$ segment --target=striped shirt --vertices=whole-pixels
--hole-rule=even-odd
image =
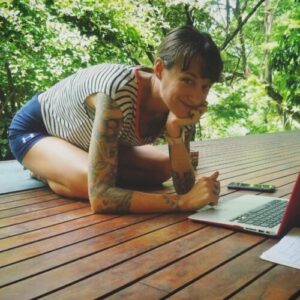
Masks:
[[[156,137],[140,137],[138,132],[140,100],[138,96],[140,87],[136,75],[137,69],[130,66],[115,64],[100,64],[83,69],[59,82],[47,90],[43,93],[39,95],[43,119],[48,133],[53,136],[59,137],[73,144],[86,151],[88,151],[90,143],[93,124],[93,119],[85,103],[85,99],[89,96],[96,93],[103,93],[109,96],[114,103],[116,103],[121,110],[123,115],[123,126],[118,137],[120,143],[134,146],[152,143]]]

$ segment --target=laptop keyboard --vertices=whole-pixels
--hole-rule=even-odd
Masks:
[[[283,214],[287,205],[288,201],[281,200],[279,199],[275,199],[268,203],[260,206],[241,215],[230,221],[236,221],[240,223],[248,224],[265,227],[271,228],[279,224],[283,216]]]

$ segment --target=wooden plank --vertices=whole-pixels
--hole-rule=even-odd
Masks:
[[[250,169],[246,169],[240,170],[236,172],[231,172],[229,177],[227,176],[223,176],[225,177],[221,179],[227,184],[229,180],[233,180],[232,179],[237,177],[242,178],[238,181],[244,180],[248,180],[253,179],[257,182],[260,182],[260,177],[264,180],[270,180],[270,178],[272,178],[277,179],[275,178],[281,177],[285,175],[290,175],[292,172],[297,173],[297,169],[299,172],[300,160],[300,159],[296,161],[292,161],[288,163],[279,165],[280,166],[273,166],[273,165],[269,167],[267,166],[265,167],[263,166],[259,168]],[[267,178],[263,179],[265,176]]]
[[[188,221],[184,221],[164,228],[123,243],[108,249],[91,255],[46,272],[15,283],[15,284],[6,286],[1,289],[1,300],[17,298],[34,298],[45,294],[51,291],[87,277],[131,258],[156,248],[159,246],[181,237],[191,232],[198,230],[201,226]]]
[[[225,178],[225,175],[230,177],[234,175],[235,173],[239,173],[244,172],[246,169],[248,173],[252,172],[256,172],[258,170],[266,170],[267,168],[267,172],[271,167],[285,167],[289,163],[293,164],[298,162],[299,164],[299,154],[295,153],[294,157],[289,156],[289,159],[283,160],[282,156],[281,159],[276,161],[273,157],[258,164],[257,162],[249,164],[242,164],[238,166],[232,166],[232,164],[229,166],[222,166],[220,169],[218,168]]]
[[[271,168],[269,172],[265,171],[261,171],[255,172],[248,174],[243,174],[237,175],[227,179],[223,179],[221,175],[221,183],[222,187],[227,186],[230,182],[234,181],[243,182],[257,182],[259,183],[270,182],[273,180],[286,176],[293,174],[295,174],[295,179],[300,168],[300,164],[299,164],[286,169],[278,170],[272,170]]]
[[[12,202],[20,200],[23,201],[24,199],[37,197],[44,196],[49,194],[53,194],[53,192],[47,187],[43,188],[41,188],[33,190],[29,190],[20,192],[16,192],[7,194],[0,195],[0,203],[5,203]]]
[[[283,186],[278,186],[277,184],[277,188],[276,192],[272,193],[264,193],[253,191],[240,191],[230,190],[226,188],[221,189],[221,201],[225,201],[225,200],[234,198],[247,194],[255,195],[272,196],[270,197],[289,198],[286,196],[291,193],[296,177],[296,174],[295,174],[285,180],[281,178],[280,177],[280,182],[288,181],[289,182],[291,177],[292,179],[293,177],[294,182],[290,183],[287,184]],[[270,182],[273,184],[276,182]]]
[[[76,296],[80,298],[85,297],[92,299],[105,296],[115,290],[143,276],[175,261],[199,249],[217,241],[227,236],[232,234],[232,231],[224,229],[208,228],[204,228],[165,245],[123,263],[112,268],[73,285],[51,295],[51,299],[58,298],[66,298],[71,299]],[[116,274],[126,274],[126,276],[119,276]]]
[[[13,209],[7,209],[0,211],[0,219],[19,216],[33,212],[40,211],[42,210],[60,206],[62,205],[71,204],[75,202],[70,199],[57,197],[54,196],[56,195],[50,195],[52,196],[48,201],[44,201],[36,204],[32,204],[20,206]]]
[[[15,209],[15,208],[29,205],[34,204],[36,204],[49,201],[55,199],[59,198],[61,197],[53,193],[48,193],[50,194],[47,194],[35,197],[30,197],[22,200],[20,199],[16,201],[11,201],[4,203],[0,203],[0,211],[5,210],[11,209]]]
[[[251,300],[253,299],[257,299],[274,300],[272,299],[281,300],[292,299],[292,296],[298,293],[298,297],[295,296],[293,299],[299,298],[300,286],[300,270],[298,269],[281,266],[277,265],[276,267],[272,269],[268,272],[257,279],[252,283],[240,291],[237,291],[237,294],[233,295],[232,299],[238,299],[243,300],[247,299]]]
[[[262,243],[215,270],[213,270],[206,275],[198,278],[182,289],[170,297],[170,299],[198,299],[200,294],[202,299],[223,299],[241,287],[245,285],[261,274],[272,268],[273,264],[269,262],[261,260],[259,257],[262,253],[273,245],[277,240],[267,240],[266,242]]]
[[[234,258],[255,245],[261,242],[264,238],[260,236],[256,236],[243,233],[237,233],[212,245],[185,258],[155,274],[142,280],[140,282],[156,288],[171,292],[201,276],[202,276]]]
[[[213,171],[219,171],[221,180],[231,180],[234,178],[243,176],[245,178],[242,180],[251,180],[255,182],[263,183],[267,181],[273,180],[284,176],[285,174],[279,174],[283,171],[288,171],[286,175],[290,175],[290,174],[299,172],[299,159],[291,160],[289,164],[284,163],[277,166],[271,162],[272,167],[270,167],[266,164],[259,166],[255,166],[250,169],[244,168],[240,168],[230,171],[227,170],[229,169],[216,167],[210,171],[201,172],[201,170],[197,171],[197,177],[210,175]],[[260,178],[255,178],[255,174],[257,174]],[[264,177],[271,177],[269,178],[262,178]],[[255,173],[259,171],[259,174]]]
[[[67,234],[40,242],[31,246],[25,247],[21,247],[19,252],[7,251],[1,258],[2,266],[9,261],[19,259],[24,261],[0,269],[0,286],[8,283],[17,278],[21,279],[78,259],[114,246],[127,240],[132,239],[158,229],[162,227],[167,226],[185,219],[186,215],[180,216],[176,215],[172,215],[168,217],[164,216],[154,218],[149,215],[139,215],[137,216],[126,216],[105,222],[96,226],[90,227],[85,230],[78,230],[73,233]],[[17,258],[12,257],[14,254]]]
[[[212,167],[214,164],[219,165],[230,162],[232,165],[239,166],[242,164],[245,164],[255,162],[262,162],[271,159],[274,157],[279,158],[279,154],[282,154],[281,157],[285,157],[294,156],[298,149],[300,143],[292,145],[291,144],[287,144],[286,148],[279,148],[269,147],[266,145],[262,145],[263,149],[258,149],[258,145],[249,145],[249,142],[243,144],[243,147],[236,147],[236,145],[231,145],[229,149],[227,149],[222,145],[214,145],[216,146],[209,145],[206,152],[200,141],[197,149],[194,149],[194,151],[199,151],[199,161],[205,162],[204,167]]]
[[[112,295],[104,297],[106,298],[104,299],[115,300],[125,299],[128,300],[135,300],[140,299],[147,300],[162,299],[165,295],[166,297],[167,293],[161,290],[158,290],[152,287],[139,283],[132,285],[127,288],[126,289]],[[48,298],[53,300],[55,295],[54,295],[49,295]],[[67,299],[67,294],[66,296],[64,293],[61,295]]]
[[[258,139],[249,136],[245,137],[240,137],[236,139],[230,139],[232,138],[225,139],[204,141],[193,143],[191,148],[194,150],[200,150],[202,154],[202,156],[206,158],[208,163],[214,160],[218,163],[218,161],[222,161],[223,156],[225,158],[233,154],[235,155],[231,157],[236,157],[244,159],[250,157],[248,158],[261,157],[266,157],[270,154],[281,153],[285,153],[293,150],[299,148],[300,143],[299,140],[299,130],[295,137],[279,136],[278,135],[272,139],[267,135],[265,139],[260,136]]]
[[[200,157],[199,155],[200,160],[206,163],[202,165],[204,169],[208,169],[216,166],[229,165],[235,166],[235,167],[244,165],[246,166],[251,165],[256,163],[260,164],[270,159],[275,159],[275,161],[282,161],[283,157],[295,156],[299,148],[299,145],[288,145],[286,149],[272,149],[264,146],[264,150],[256,153],[254,149],[249,149],[249,145],[247,143],[246,147],[248,147],[244,151],[235,147],[227,150],[219,146],[217,150],[213,155],[203,152],[200,144],[198,149],[194,149],[195,151],[199,151]]]
[[[206,268],[209,270],[219,264],[231,258],[260,241],[261,237],[239,234],[238,241],[231,236],[231,231],[219,228],[213,228],[211,227],[191,234],[181,239],[142,255],[122,264],[66,288],[52,295],[51,298],[73,299],[76,295],[81,298],[85,296],[91,298],[105,297],[114,291],[135,281],[164,267],[171,272],[164,273],[164,269],[158,272],[159,276],[152,286],[153,281],[142,280],[139,282],[159,290],[168,291],[168,284],[176,287],[180,286],[180,282],[175,274],[179,274],[186,278],[182,281],[186,281],[189,276],[193,279],[198,273],[198,266],[200,266],[200,271]],[[219,252],[222,245],[224,240],[226,245],[231,245],[231,250]],[[211,247],[218,249],[211,254]],[[206,254],[203,258],[201,254],[203,250]],[[126,274],[126,276],[119,276],[116,274]],[[213,257],[214,253],[218,253],[217,257]],[[197,250],[198,257],[194,254]],[[169,278],[166,274],[170,274]],[[233,243],[236,247],[232,246]]]
[[[222,160],[218,162],[212,160],[210,164],[205,161],[206,157],[202,157],[202,158],[199,162],[198,170],[205,173],[210,172],[216,169],[224,170],[224,172],[229,173],[233,171],[239,170],[256,166],[262,166],[267,162],[271,162],[271,161],[275,164],[284,164],[284,158],[289,157],[293,160],[297,159],[297,155],[299,152],[298,147],[292,151],[288,151],[285,153],[280,153],[276,152],[272,153],[268,153],[269,157],[255,157],[251,158],[247,157],[241,157],[240,154],[238,155],[239,159],[236,159],[233,153],[226,157],[222,156]],[[201,156],[201,151],[200,154]]]
[[[71,201],[71,204],[61,205],[57,207],[46,209],[41,211],[33,212],[26,214],[0,219],[0,228],[18,224],[42,218],[72,210],[80,208],[86,207],[90,204],[81,202],[75,202]]]
[[[74,202],[73,205],[67,207],[65,211],[60,211],[60,213],[54,214],[33,220],[18,224],[9,226],[8,227],[0,228],[0,239],[23,233],[28,232],[39,229],[44,228],[57,224],[65,222],[88,215],[92,214],[90,207],[84,207],[79,203]]]
[[[160,223],[156,220],[151,220],[154,215],[146,215],[130,216],[131,215],[120,218],[106,219],[106,222],[100,222],[96,224],[52,237],[41,241],[13,249],[0,253],[0,261],[1,267],[37,256],[39,257],[35,260],[31,260],[25,264],[28,269],[30,263],[30,269],[33,270],[35,265],[42,265],[43,260],[49,260],[52,264],[53,257],[64,256],[62,253],[67,253],[66,258],[70,260],[69,252],[78,253],[84,252],[83,256],[89,254],[88,250],[90,246],[94,247],[97,245],[97,241],[100,240],[100,245],[106,247],[109,243],[102,235],[121,228],[150,219],[148,223],[144,224],[145,228],[148,228],[149,224],[154,223],[154,227],[156,222]],[[124,231],[130,231],[127,235],[134,234],[135,227],[132,226]],[[46,253],[51,251],[50,257],[42,257],[41,255]],[[63,248],[71,245],[75,243],[75,247]],[[90,241],[90,238],[99,237],[96,240]],[[83,245],[77,244],[84,241],[88,241]],[[62,248],[59,252],[53,252],[54,250]],[[59,263],[59,259],[55,259],[55,264]],[[4,275],[6,270],[0,270]],[[102,217],[104,221],[106,216]],[[63,263],[68,262],[67,261],[61,262]],[[142,227],[141,230],[145,230]],[[121,237],[122,241],[124,237]],[[81,251],[81,245],[83,249]]]
[[[91,298],[108,296],[112,299],[160,299],[164,298],[193,299],[221,299],[231,297],[241,299],[271,298],[278,295],[279,299],[287,299],[296,293],[300,294],[298,284],[298,273],[259,259],[259,255],[276,240],[270,240],[260,243],[263,237],[251,234],[237,232],[228,236],[220,233],[230,231],[226,229],[206,226],[185,219],[187,215],[152,215],[143,216],[93,215],[87,202],[82,207],[80,202],[70,199],[66,200],[54,194],[47,188],[0,195],[0,221],[5,227],[0,228],[0,261],[4,266],[0,270],[0,299],[29,298],[44,296],[53,299]],[[222,188],[222,201],[245,193],[228,190],[226,186],[229,181],[270,182],[278,187],[277,192],[269,195],[280,197],[288,197],[300,168],[299,150],[300,144],[300,131],[204,141],[192,143],[192,149],[197,149],[200,153],[197,177],[210,174],[214,169],[219,169]],[[150,192],[174,193],[172,183],[168,180],[164,189]],[[70,201],[69,208],[64,210],[65,205],[51,208],[47,206],[63,204],[63,201]],[[166,145],[160,147],[167,151]],[[50,199],[57,196],[57,200]]]
[[[188,255],[153,274],[145,278],[140,279],[136,284],[137,285],[142,284],[167,293],[173,292],[181,287],[213,270],[236,257],[248,249],[261,242],[264,238],[258,236],[250,235],[243,233],[236,233],[209,245],[204,248],[200,248],[196,251],[192,252]],[[147,263],[148,262],[141,261],[140,265],[145,268],[143,276],[148,274],[151,270]],[[126,280],[130,275],[131,267],[126,266]],[[152,260],[156,261],[158,256],[153,256]],[[184,248],[189,246],[189,244],[185,242]],[[121,291],[120,294],[125,295],[126,291]],[[109,272],[105,272],[104,276]],[[206,229],[211,230],[212,228]]]
[[[39,229],[21,234],[22,235],[16,235],[0,240],[0,247],[1,251],[10,249],[26,245],[35,242],[59,235],[65,233],[77,230],[78,229],[86,227],[114,218],[118,217],[118,215],[100,214],[91,214],[91,210],[87,210],[88,213],[80,215],[76,218],[68,220],[62,223],[56,224],[49,227]]]
[[[274,167],[285,166],[286,159],[292,163],[299,160],[298,150],[291,155],[289,152],[286,156],[279,152],[278,155],[280,155],[281,159],[278,158],[274,160],[274,155],[269,153],[263,160],[257,163],[257,157],[250,161],[250,165],[248,165],[248,155],[245,159],[241,154],[238,155],[238,159],[236,159],[235,155],[231,153],[229,157],[224,157],[222,154],[222,165],[219,165],[214,162],[213,167],[208,169],[207,168],[207,163],[205,155],[199,161],[199,166],[197,171],[202,174],[207,174],[214,170],[219,169],[222,173],[226,174],[227,172],[231,177],[233,172],[243,173],[246,170],[251,170],[256,171],[256,169],[269,171],[268,170],[267,166]],[[200,151],[200,156],[202,155]]]

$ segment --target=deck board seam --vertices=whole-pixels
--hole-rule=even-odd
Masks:
[[[202,278],[213,272],[221,267],[225,265],[229,262],[232,261],[246,253],[250,250],[265,242],[268,239],[266,238],[262,238],[261,240],[254,244],[246,248],[240,252],[235,255],[234,255],[228,259],[225,260],[215,266],[209,270],[206,271],[201,274],[202,275],[196,276],[196,277],[177,288],[172,291],[168,292],[170,293],[161,299],[166,299],[171,296],[172,296],[190,285]]]

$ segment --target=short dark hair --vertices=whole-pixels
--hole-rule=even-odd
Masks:
[[[170,31],[166,36],[158,48],[157,57],[160,57],[164,62],[166,69],[171,69],[173,65],[177,63],[181,64],[181,69],[186,70],[189,66],[193,58],[197,57],[201,57],[201,68],[200,73],[203,78],[207,78],[214,82],[220,80],[221,75],[223,68],[223,63],[218,48],[208,33],[200,32],[195,28],[191,26],[181,26],[183,27],[178,27]]]

